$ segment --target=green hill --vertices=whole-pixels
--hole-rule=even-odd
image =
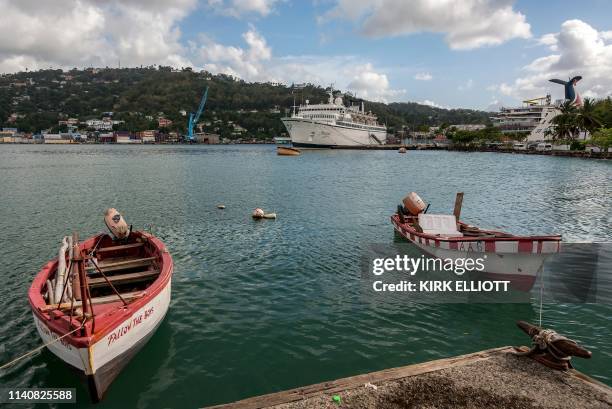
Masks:
[[[185,113],[196,109],[204,89],[209,86],[208,100],[201,121],[206,123],[205,130],[219,133],[223,136],[235,137],[233,123],[246,129],[248,135],[259,138],[269,138],[285,131],[279,118],[288,113],[296,97],[297,104],[307,99],[314,103],[327,99],[324,88],[309,84],[292,94],[292,87],[267,83],[250,83],[222,74],[218,75],[186,69],[178,71],[167,67],[146,67],[140,68],[70,70],[44,70],[1,75],[0,80],[0,127],[16,127],[29,133],[58,126],[58,121],[73,117],[82,121],[101,118],[105,112],[113,112],[113,119],[125,122],[115,126],[116,129],[135,131],[157,128],[157,117],[162,116],[173,121],[169,129],[184,133],[187,120]],[[439,125],[443,123],[488,123],[487,112],[463,109],[448,110],[415,103],[395,103],[387,104],[365,101],[366,107],[378,115],[380,122],[385,123],[393,130],[405,126]],[[360,103],[362,99],[352,98],[352,103]]]

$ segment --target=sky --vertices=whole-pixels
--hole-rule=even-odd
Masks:
[[[307,82],[352,92],[360,97],[383,102],[416,102],[448,108],[496,109],[502,106],[518,105],[522,100],[551,94],[554,99],[563,98],[563,87],[547,81],[551,78],[567,79],[576,75],[584,76],[577,88],[581,96],[598,98],[612,95],[612,2],[606,0],[558,1],[463,0],[81,0],[0,0],[0,73],[51,68],[166,65],[230,74],[248,81],[271,81],[289,84]]]

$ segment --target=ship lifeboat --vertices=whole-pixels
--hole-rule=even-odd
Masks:
[[[442,259],[479,258],[484,260],[484,273],[491,278],[509,281],[512,288],[528,292],[533,286],[546,258],[560,251],[561,235],[551,235],[520,236],[505,232],[482,229],[459,220],[463,194],[458,194],[453,215],[426,214],[428,207],[414,191],[403,200],[403,205],[399,205],[397,213],[391,216],[391,222],[397,233],[429,255]]]
[[[71,245],[61,247],[58,257],[46,263],[33,280],[28,294],[35,325],[40,336],[51,352],[86,376],[93,401],[100,401],[113,381],[130,360],[146,343],[160,325],[169,307],[171,296],[171,279],[173,272],[173,261],[163,242],[147,232],[129,230],[120,238],[103,233],[79,242],[76,234],[64,241]]]

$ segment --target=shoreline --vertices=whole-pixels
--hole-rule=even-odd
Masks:
[[[536,155],[590,159],[612,159],[612,152],[570,151],[555,150],[551,151],[518,150],[499,148],[448,146],[430,146],[408,145],[395,144],[391,145],[351,146],[332,146],[328,148],[297,148],[303,151],[334,150],[359,150],[366,151],[397,150],[404,148],[409,151],[414,150],[441,151],[502,153],[511,154]],[[84,143],[80,142],[60,143],[18,142],[0,142],[0,145],[59,145],[63,146],[70,145],[103,145],[132,146],[153,145],[216,146],[255,145],[278,146],[286,146],[276,144],[272,142],[244,143],[213,144],[183,143],[115,143]]]

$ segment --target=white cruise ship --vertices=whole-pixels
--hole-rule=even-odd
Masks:
[[[300,105],[298,109],[294,108],[293,115],[281,119],[289,133],[293,146],[298,147],[327,148],[337,146],[364,146],[385,144],[387,131],[386,127],[378,124],[376,116],[370,112],[366,112],[363,105],[345,107],[341,96],[334,98],[333,90],[329,90],[329,102],[318,104],[309,104],[308,99],[305,105]]]
[[[510,108],[502,107],[496,116],[491,117],[494,126],[499,127],[502,133],[513,134],[520,134],[527,135],[527,142],[543,141],[551,139],[551,136],[545,133],[551,125],[552,119],[560,113],[558,107],[561,101],[552,104],[550,94],[545,97],[532,99],[523,101],[524,106]]]

